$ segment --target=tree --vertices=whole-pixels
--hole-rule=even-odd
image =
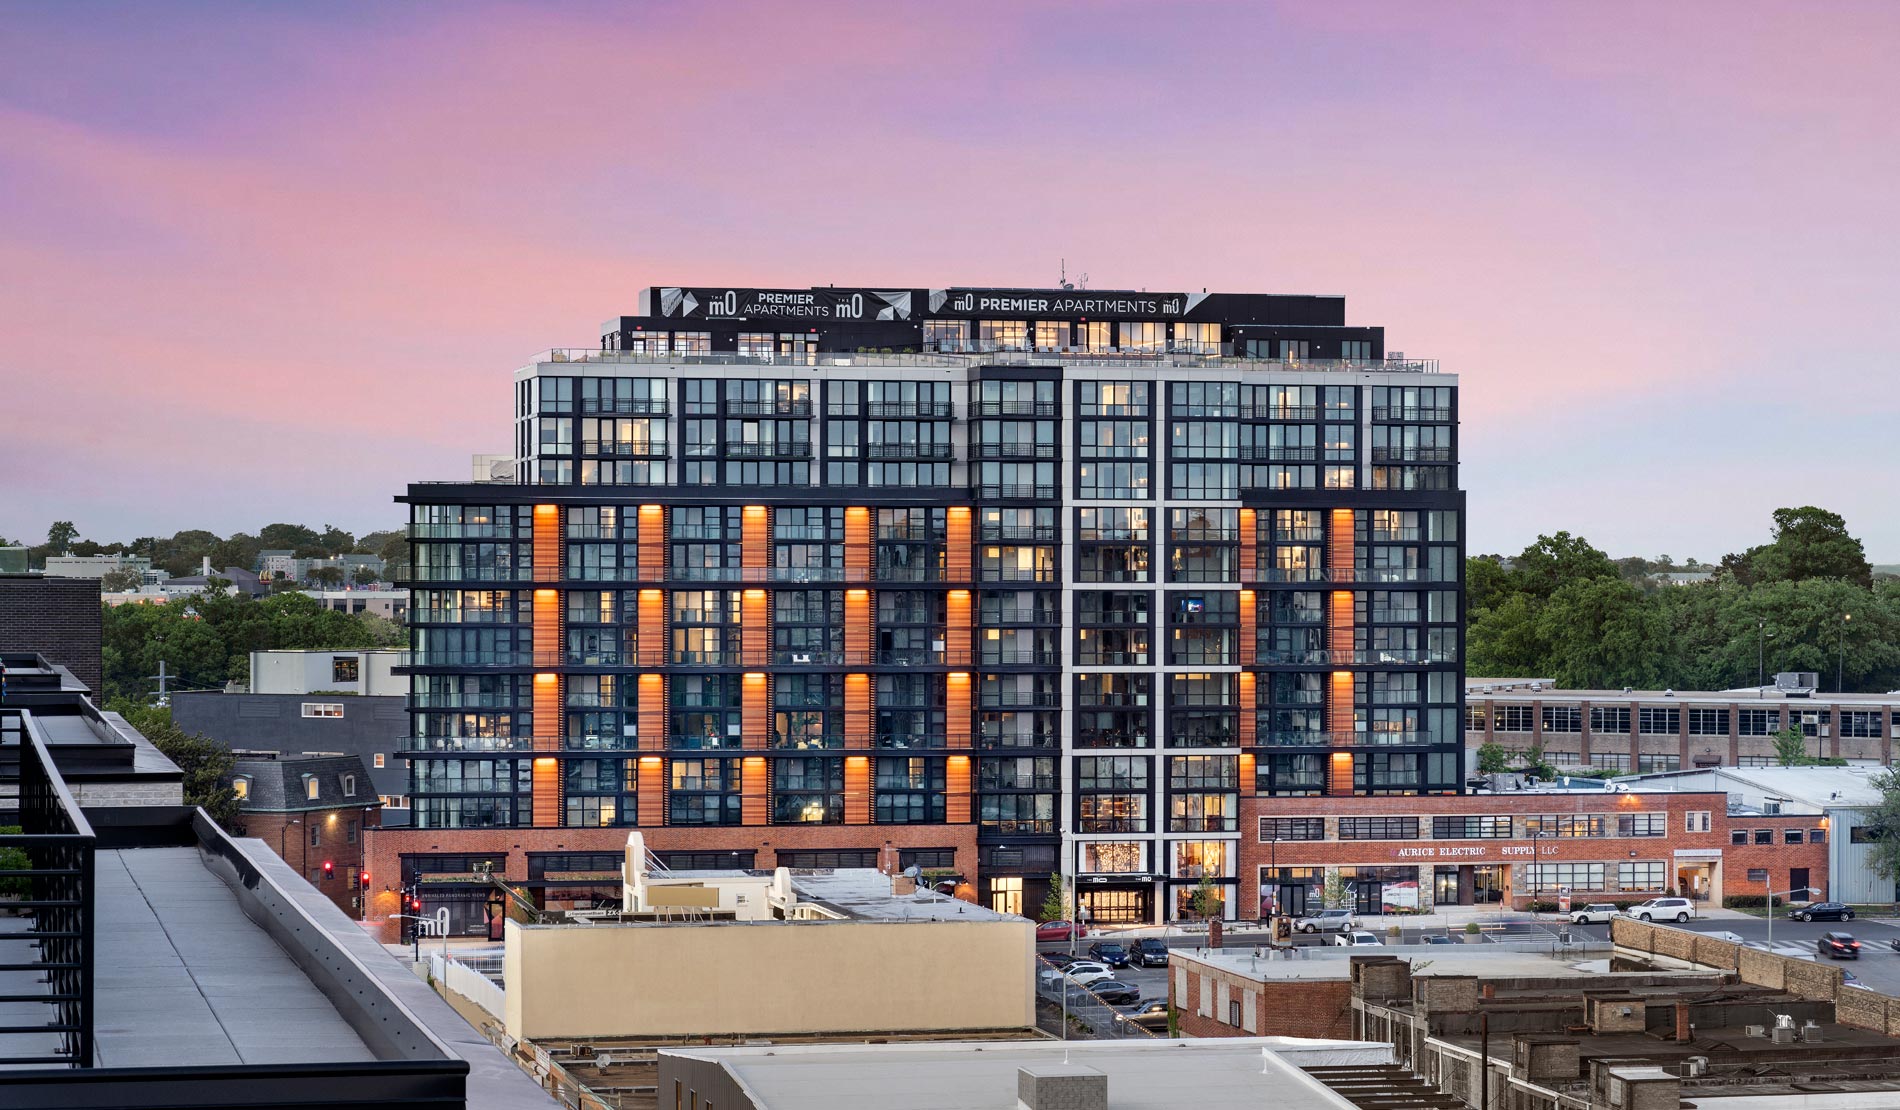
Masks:
[[[1808,754],[1805,737],[1800,727],[1796,725],[1775,733],[1773,739],[1774,747],[1779,765],[1785,767],[1812,765],[1817,761]]]
[[[281,522],[267,525],[260,529],[258,536],[259,547],[267,549],[322,548],[320,534],[305,526]]]
[[[1773,511],[1773,542],[1752,548],[1741,554],[1724,556],[1723,567],[1742,584],[1776,581],[1799,581],[1818,578],[1835,578],[1870,587],[1873,572],[1860,541],[1848,533],[1844,519],[1839,514],[1812,506],[1781,508]]]
[[[56,555],[68,549],[78,537],[78,531],[72,521],[56,521],[50,526],[47,537],[47,547]]]
[[[308,576],[311,581],[320,587],[333,589],[341,586],[345,579],[345,573],[341,568],[333,566],[313,567],[309,572]]]
[[[1038,922],[1049,922],[1069,919],[1068,910],[1068,899],[1063,878],[1058,872],[1050,875],[1049,889],[1038,912]]]
[[[354,549],[357,541],[352,534],[333,525],[326,524],[319,538],[320,544],[330,552],[336,554],[348,553]]]
[[[1565,530],[1552,535],[1541,535],[1514,560],[1510,576],[1515,589],[1546,599],[1567,583],[1603,577],[1619,577],[1618,568],[1605,553],[1593,547],[1581,537],[1574,537]]]
[[[238,803],[231,782],[235,759],[227,748],[206,736],[185,732],[173,722],[169,708],[139,704],[122,699],[109,703],[108,709],[120,714],[183,772],[184,804],[201,808],[224,829],[242,836]]]
[[[1190,896],[1189,908],[1196,916],[1204,920],[1208,920],[1221,916],[1223,904],[1222,893],[1210,877],[1204,874]]]
[[[1890,880],[1900,880],[1900,775],[1890,769],[1874,777],[1870,783],[1881,793],[1881,801],[1877,806],[1864,812],[1861,830],[1872,843],[1871,863],[1877,873]]]
[[[366,565],[358,565],[352,575],[352,580],[355,585],[366,586],[379,582],[379,577],[375,570]]]
[[[1494,741],[1486,741],[1480,747],[1478,753],[1478,769],[1480,773],[1487,774],[1501,773],[1508,770],[1509,763],[1508,754],[1504,748]]]
[[[143,576],[139,570],[131,568],[122,568],[106,572],[100,579],[101,592],[126,592],[138,590],[143,582]]]
[[[1324,908],[1343,908],[1351,899],[1351,892],[1346,881],[1337,869],[1327,869],[1322,887],[1322,900]]]

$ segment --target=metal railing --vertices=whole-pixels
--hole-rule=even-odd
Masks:
[[[668,445],[663,442],[654,442],[638,443],[629,441],[609,440],[582,440],[582,454],[600,456],[624,456],[662,459],[668,457]]]
[[[1450,408],[1426,407],[1381,407],[1375,406],[1372,411],[1372,420],[1380,421],[1447,422],[1451,420],[1451,412]]]
[[[970,457],[981,460],[995,460],[999,459],[1014,460],[1052,459],[1057,458],[1057,447],[1053,444],[1017,443],[977,443],[970,447]]]
[[[610,399],[582,398],[579,403],[581,412],[585,414],[644,415],[664,416],[668,414],[668,401],[647,399]]]
[[[1278,649],[1262,647],[1256,650],[1255,664],[1266,665],[1416,665],[1456,661],[1456,652],[1448,650],[1402,649]]]
[[[871,444],[866,447],[866,457],[875,460],[910,460],[945,461],[954,459],[953,445],[946,443],[925,444]]]
[[[1256,746],[1266,748],[1316,748],[1425,745],[1431,743],[1431,735],[1421,732],[1316,732],[1296,731],[1292,732],[1265,732],[1256,737]]]
[[[592,348],[550,348],[531,357],[527,363],[598,363],[644,365],[859,366],[966,367],[976,365],[1087,366],[1170,366],[1247,371],[1439,373],[1437,359],[1260,359],[1201,352],[1124,349],[1061,349],[1033,351],[1002,347],[992,343],[963,342],[951,348],[922,352],[777,352],[739,353],[735,351],[627,351]]]
[[[734,416],[786,416],[809,417],[813,409],[808,399],[780,399],[759,401],[728,401],[725,406],[727,415]]]
[[[998,499],[1031,499],[1054,500],[1060,495],[1057,487],[1053,485],[1019,484],[987,484],[979,483],[971,487],[971,497],[981,500]]]
[[[952,402],[874,402],[863,405],[864,415],[874,418],[940,419],[952,417],[954,409]]]
[[[1371,450],[1371,462],[1420,462],[1449,463],[1452,459],[1450,447],[1383,447],[1374,445]]]
[[[812,454],[810,442],[795,442],[786,444],[732,443],[726,444],[723,450],[725,458],[736,459],[809,459]]]
[[[38,1004],[51,1010],[51,1021],[0,1025],[0,1036],[18,1036],[31,1046],[22,1055],[6,1055],[5,1065],[64,1065],[71,1068],[91,1068],[95,1060],[95,863],[98,838],[61,777],[43,741],[23,713],[0,712],[0,736],[18,752],[18,799],[21,833],[0,834],[0,879],[22,880],[26,896],[10,906],[28,912],[30,928],[0,934],[0,952],[6,952],[0,970],[11,984],[34,974],[42,977],[31,990],[0,995],[0,1006],[9,1009]],[[36,1046],[51,1037],[58,1047],[46,1053]]]

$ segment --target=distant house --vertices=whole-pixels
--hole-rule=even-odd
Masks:
[[[1676,586],[1696,585],[1714,580],[1714,571],[1661,572],[1653,576],[1662,584]]]
[[[296,561],[294,551],[286,549],[261,550],[257,558],[256,569],[258,576],[267,580],[274,577],[280,572],[286,577],[293,576]]]
[[[364,830],[380,824],[381,805],[362,760],[355,755],[283,755],[273,752],[238,752],[230,780],[238,799],[245,835],[263,840],[320,892],[351,917],[361,918],[365,856]]]

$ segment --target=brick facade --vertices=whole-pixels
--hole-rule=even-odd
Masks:
[[[1825,836],[1820,817],[1728,817],[1725,793],[1567,793],[1446,797],[1242,798],[1243,839],[1238,872],[1244,917],[1260,912],[1262,870],[1380,868],[1393,872],[1380,881],[1418,880],[1421,904],[1470,900],[1471,872],[1486,870],[1503,886],[1502,897],[1521,910],[1533,900],[1556,901],[1556,890],[1528,884],[1526,864],[1602,864],[1604,881],[1599,889],[1572,888],[1577,901],[1641,900],[1699,880],[1712,905],[1728,894],[1766,893],[1768,883],[1745,879],[1749,868],[1765,869],[1783,891],[1791,869],[1808,868],[1810,886],[1827,889],[1827,844],[1813,842],[1816,829]],[[1415,838],[1342,839],[1342,820],[1381,817],[1417,818]],[[1433,836],[1433,817],[1511,817],[1508,837]],[[1529,836],[1524,817],[1600,818],[1604,835]],[[1323,821],[1324,840],[1272,840],[1262,830],[1262,818],[1305,818]],[[1434,882],[1440,868],[1458,870],[1464,898],[1435,898]],[[1662,835],[1618,835],[1622,817],[1640,822],[1653,813],[1662,815]],[[1619,887],[1619,866],[1628,862],[1632,871],[1661,876],[1661,885],[1650,888]],[[1771,845],[1732,845],[1732,830],[1772,829]],[[1788,828],[1800,828],[1799,844],[1786,843]]]
[[[504,877],[515,884],[529,880],[528,854],[549,852],[622,853],[631,829],[623,827],[527,829],[446,829],[376,828],[368,838],[367,867],[371,875],[369,919],[380,923],[379,938],[390,944],[401,940],[400,922],[389,918],[399,912],[404,856],[454,854],[506,856]],[[880,849],[888,842],[893,848],[953,848],[957,871],[967,880],[975,876],[977,861],[975,825],[886,825],[867,829],[844,826],[699,827],[641,828],[648,849],[656,853],[753,851],[755,869],[776,867],[778,850]],[[959,888],[960,897],[974,892]],[[430,910],[425,889],[425,913]]]
[[[33,651],[65,667],[102,701],[102,621],[99,580],[31,575],[0,575],[0,651]]]
[[[380,805],[327,808],[295,813],[246,811],[241,815],[244,835],[262,840],[321,893],[352,918],[361,918],[360,875],[367,863],[371,831],[380,826]],[[322,865],[327,861],[334,865],[327,877]]]
[[[1180,1034],[1192,1037],[1283,1036],[1352,1039],[1351,983],[1343,977],[1337,980],[1296,979],[1256,980],[1176,954],[1171,957],[1169,972],[1169,1001],[1177,1009]]]

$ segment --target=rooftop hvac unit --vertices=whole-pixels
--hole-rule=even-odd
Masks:
[[[1823,1039],[1823,1028],[1810,1018],[1802,1027],[1800,1031],[1802,1041],[1808,1043],[1820,1043]]]
[[[1766,1037],[1766,1026],[1757,1024],[1750,1024],[1745,1026],[1745,1035],[1749,1037],[1758,1038]]]
[[[1685,1077],[1701,1077],[1707,1074],[1709,1061],[1707,1057],[1701,1056],[1692,1056],[1685,1061]]]

